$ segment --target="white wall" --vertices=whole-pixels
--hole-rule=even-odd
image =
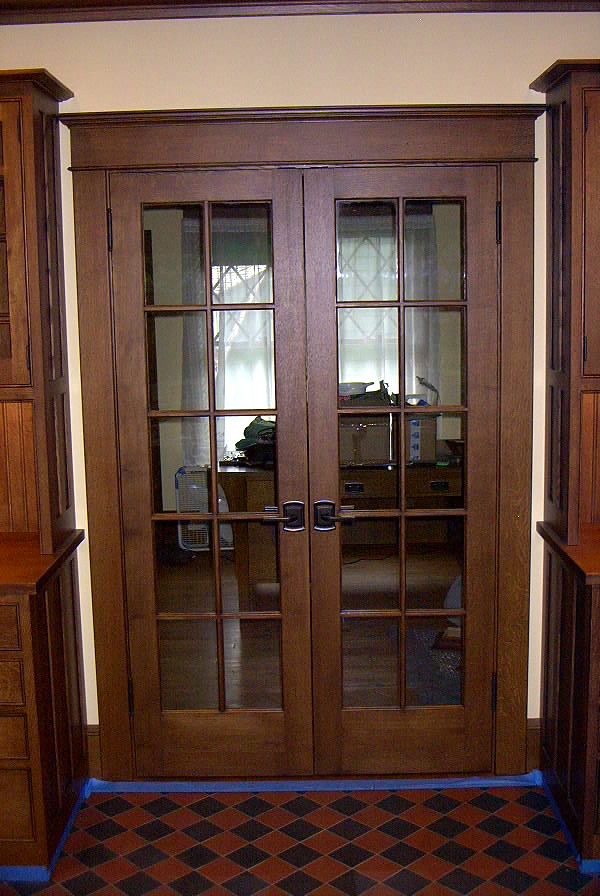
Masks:
[[[327,16],[16,26],[0,27],[0,66],[5,69],[46,68],[73,90],[76,98],[62,106],[64,111],[308,105],[466,103],[542,103],[543,97],[528,90],[529,82],[557,59],[596,58],[600,44],[600,13]],[[535,306],[534,461],[533,522],[542,515],[545,261],[545,149],[543,120],[537,123]],[[86,527],[72,208],[68,134],[63,128],[64,212],[70,364],[78,526]],[[541,609],[541,544],[533,534],[529,716],[539,716]],[[97,711],[88,559],[85,545],[80,551],[88,722],[97,722]]]

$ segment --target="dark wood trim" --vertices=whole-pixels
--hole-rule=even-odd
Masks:
[[[88,724],[86,728],[87,751],[88,759],[88,774],[90,778],[102,779],[102,760],[101,745],[100,726]]]
[[[541,719],[537,718],[531,718],[527,720],[527,744],[526,773],[541,769],[542,758],[541,755]]]
[[[600,66],[600,59],[589,59],[587,60],[557,60],[537,78],[529,85],[531,89],[539,92],[546,93],[558,85],[561,80],[575,72],[582,73],[592,72],[597,73]]]
[[[167,110],[66,113],[59,116],[60,121],[71,128],[122,125],[140,125],[253,121],[307,121],[336,119],[351,120],[391,118],[469,118],[536,117],[547,108],[541,104],[499,104],[447,105],[425,104],[416,106],[351,106],[347,107],[331,106],[307,107],[251,107],[243,109]]]
[[[531,452],[533,373],[531,346],[533,342],[533,166],[526,164],[508,163],[502,165],[500,191],[506,225],[502,230],[501,309],[499,332],[501,342],[500,423],[499,538],[498,554],[505,562],[500,562],[498,578],[497,657],[498,695],[496,718],[496,755],[495,770],[497,774],[518,774],[523,772],[526,752],[526,723],[529,605]]]
[[[66,559],[83,540],[84,536],[83,530],[72,530],[53,554],[40,552],[38,533],[1,533],[0,538],[0,594],[13,594],[30,593],[38,589],[42,589],[55,573],[64,563]]]
[[[74,191],[80,346],[81,357],[90,552],[94,598],[95,645],[98,674],[98,695],[101,725],[111,735],[104,739],[103,772],[107,779],[129,779],[133,776],[132,749],[128,700],[128,661],[123,572],[121,563],[122,547],[119,464],[117,455],[116,408],[108,252],[106,176],[103,172],[75,174]]]
[[[338,164],[400,164],[531,161],[535,152],[533,128],[526,126],[546,109],[543,105],[520,106],[463,106],[302,108],[171,112],[145,112],[68,115],[60,118],[72,131],[71,154],[72,169],[105,169],[146,170],[182,168],[297,165],[301,167]]]
[[[32,86],[41,90],[57,102],[65,101],[74,97],[74,93],[45,69],[39,68],[40,69],[17,70],[4,70],[0,71],[0,79],[7,84],[20,84],[25,81],[29,82]],[[0,24],[4,21],[4,11],[0,7]]]
[[[30,0],[26,2],[12,2],[3,2],[0,12],[0,24],[15,24],[45,22],[65,22],[148,19],[333,14],[343,15],[352,14],[438,13],[563,12],[594,11],[600,9],[598,0],[326,0],[289,0],[285,2],[273,2],[269,0],[222,0],[218,2],[202,0],[192,3],[179,0],[170,4],[149,0],[107,0],[95,3],[88,0],[74,4],[66,4],[58,0]]]
[[[584,531],[583,535],[578,545],[568,545],[549,524],[542,522],[537,522],[537,531],[552,550],[556,552],[571,571],[578,575],[585,577],[586,585],[600,585],[600,538],[597,531],[592,529],[588,532]]]
[[[500,577],[499,600],[508,602],[498,617],[498,704],[496,773],[516,773],[525,771],[527,744],[526,722],[529,543],[531,364],[522,365],[531,352],[532,258],[532,165],[534,149],[533,120],[544,110],[544,106],[516,106],[514,119],[506,106],[495,117],[493,107],[485,107],[485,114],[469,117],[464,107],[411,109],[405,120],[400,109],[334,110],[260,110],[255,120],[250,113],[188,113],[198,118],[178,122],[177,113],[159,113],[166,118],[157,124],[151,113],[64,117],[72,130],[73,167],[122,168],[126,170],[220,167],[243,168],[277,164],[263,155],[270,152],[300,167],[320,167],[316,159],[331,159],[349,164],[391,164],[421,163],[438,153],[437,162],[445,162],[449,154],[474,165],[489,161],[488,154],[501,159],[499,193],[504,202],[506,226],[502,272],[502,346],[507,367],[501,385],[500,548],[513,560]],[[127,697],[128,656],[119,505],[118,445],[106,222],[106,170],[76,170],[74,176],[76,231],[88,497],[100,717],[103,735],[102,770],[106,780],[134,778],[133,755]],[[270,132],[277,140],[264,139]]]

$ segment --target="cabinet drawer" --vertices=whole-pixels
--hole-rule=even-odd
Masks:
[[[391,506],[395,506],[398,493],[398,472],[396,467],[390,469],[380,469],[346,468],[341,471],[340,482],[340,503],[353,504],[358,507],[361,501],[372,499],[388,499]]]
[[[0,663],[0,704],[11,705],[24,705],[23,671],[21,662],[17,660],[13,661],[3,660]]]
[[[29,771],[22,769],[6,769],[0,771],[0,828],[3,840],[27,840],[33,838],[33,828],[31,791]]]
[[[27,759],[29,755],[27,739],[27,725],[25,716],[0,716],[0,759]]]
[[[19,607],[15,604],[5,604],[0,606],[0,650],[11,650],[20,649],[21,644],[19,620]]]
[[[462,492],[462,470],[453,468],[406,467],[406,491],[407,497],[423,497],[441,495],[461,496]]]

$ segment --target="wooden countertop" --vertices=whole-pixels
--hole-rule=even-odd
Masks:
[[[579,575],[583,575],[587,585],[600,585],[600,531],[596,529],[590,529],[582,533],[582,537],[578,545],[568,545],[558,535],[550,525],[539,521],[536,527],[538,532],[544,539],[568,564],[572,566]]]
[[[40,554],[38,533],[0,533],[0,594],[15,593],[33,593],[42,586],[68,556],[83,540],[84,534],[83,530],[71,530],[55,554]]]

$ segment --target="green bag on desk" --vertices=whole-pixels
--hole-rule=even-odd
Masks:
[[[248,463],[265,466],[274,465],[276,432],[276,426],[274,421],[265,420],[260,416],[256,416],[244,430],[244,437],[237,442],[235,446],[237,450],[244,451]]]

